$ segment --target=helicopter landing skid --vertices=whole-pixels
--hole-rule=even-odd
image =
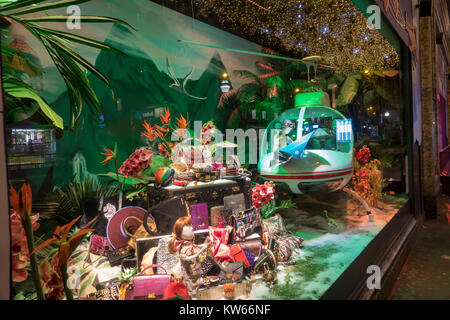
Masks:
[[[343,188],[342,190],[353,197],[361,203],[365,209],[368,216],[369,214],[369,217],[372,213],[372,211],[370,207],[364,199],[358,194],[354,191],[348,188]]]

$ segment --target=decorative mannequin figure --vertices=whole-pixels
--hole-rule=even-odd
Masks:
[[[168,248],[170,253],[174,253],[179,252],[183,282],[186,286],[190,297],[194,297],[200,284],[201,274],[202,276],[201,262],[199,259],[199,255],[205,251],[209,247],[205,244],[203,244],[198,246],[194,244],[194,232],[191,217],[186,216],[178,219],[175,223],[173,229],[173,238],[170,240]]]

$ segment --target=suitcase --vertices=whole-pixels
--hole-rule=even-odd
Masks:
[[[234,194],[243,193],[245,198],[245,203],[247,208],[252,207],[252,197],[251,199],[252,187],[251,181],[248,177],[236,180],[217,180],[207,183],[200,183],[196,185],[187,186],[186,188],[174,185],[157,189],[154,184],[147,185],[147,189],[148,209],[164,200],[176,196],[184,196],[184,197],[189,205],[202,203],[206,203],[209,209],[216,206],[223,206],[223,198]]]

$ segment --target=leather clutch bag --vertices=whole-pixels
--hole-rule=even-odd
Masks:
[[[115,250],[108,253],[108,259],[110,263],[111,266],[116,266],[121,265],[122,260],[126,258],[132,258],[134,255],[134,249],[128,246],[124,246],[126,247],[119,248]]]

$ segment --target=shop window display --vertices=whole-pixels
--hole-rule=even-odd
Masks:
[[[106,10],[117,19],[113,25],[98,24],[77,30],[86,38],[102,33],[107,50],[77,49],[76,61],[90,72],[81,74],[81,91],[63,87],[71,80],[59,76],[67,74],[26,31],[12,23],[2,50],[8,50],[5,79],[20,78],[24,87],[43,98],[34,100],[9,91],[8,150],[13,251],[14,296],[18,299],[248,299],[319,299],[406,202],[408,197],[402,93],[399,55],[394,47],[378,31],[365,29],[367,18],[348,0],[317,7],[317,2],[305,0],[294,18],[323,19],[328,26],[306,32],[303,41],[283,37],[298,37],[292,30],[261,29],[257,32],[282,35],[281,44],[290,48],[289,57],[224,31],[152,2],[131,1],[126,9],[120,1],[97,1],[84,3],[82,9],[100,15]],[[224,10],[225,2],[194,1],[203,15]],[[253,138],[240,140],[227,132],[240,129],[249,134],[258,129]],[[13,46],[15,38],[37,49],[23,53]],[[337,27],[341,21],[355,25],[352,38]],[[65,58],[71,50],[55,42],[59,58]],[[22,163],[26,157],[44,159],[40,166]],[[83,110],[76,100],[81,95],[91,110]],[[236,23],[248,31],[249,25],[239,19]],[[340,22],[325,18],[333,11]],[[338,46],[350,48],[338,56]],[[29,77],[40,79],[36,89]],[[17,107],[21,98],[26,108]]]

